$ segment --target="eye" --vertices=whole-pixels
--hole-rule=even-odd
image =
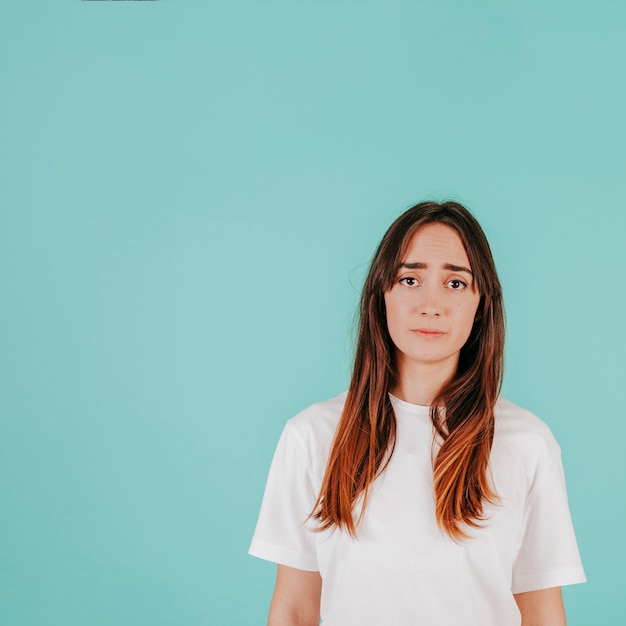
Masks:
[[[468,286],[467,283],[459,279],[453,279],[447,282],[447,284],[450,289],[455,290],[462,290],[466,288]]]
[[[419,285],[417,284],[419,284],[417,279],[413,277],[402,277],[398,282],[408,287],[414,287]]]

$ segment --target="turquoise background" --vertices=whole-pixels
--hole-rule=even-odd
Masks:
[[[353,314],[367,263],[386,227],[403,209],[424,198],[461,200],[474,210],[489,236],[504,285],[508,316],[506,396],[547,420],[562,446],[574,520],[589,582],[565,590],[570,626],[623,623],[626,549],[624,537],[626,454],[624,237],[626,6],[618,2],[160,2],[92,2],[4,3],[0,11],[0,199],[0,622],[1,626],[263,625],[273,584],[274,565],[246,556],[273,450],[284,421],[309,404],[345,389],[351,363]]]

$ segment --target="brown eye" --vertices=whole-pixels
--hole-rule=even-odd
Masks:
[[[416,278],[412,277],[405,277],[401,279],[400,278],[399,283],[409,287],[417,286],[418,282]]]
[[[467,287],[467,283],[458,279],[453,279],[448,282],[448,286],[453,290],[461,290]]]

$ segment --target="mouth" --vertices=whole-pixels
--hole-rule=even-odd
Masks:
[[[435,338],[440,337],[447,333],[444,331],[436,329],[419,328],[411,331],[413,333],[419,336],[429,338]]]

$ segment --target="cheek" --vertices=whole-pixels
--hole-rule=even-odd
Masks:
[[[476,302],[464,307],[464,311],[460,311],[460,317],[462,321],[462,325],[465,333],[469,336],[474,325],[475,320],[478,312],[478,302]]]
[[[454,307],[453,315],[459,328],[471,327],[473,324],[476,317],[478,304],[474,299],[457,302]]]
[[[388,319],[398,319],[402,317],[406,308],[406,302],[403,301],[403,299],[398,297],[393,294],[389,294],[385,299],[386,315]]]
[[[392,297],[385,296],[386,318],[386,325],[390,335],[391,335],[392,339],[397,332],[400,326],[402,318],[402,311],[397,300]]]

